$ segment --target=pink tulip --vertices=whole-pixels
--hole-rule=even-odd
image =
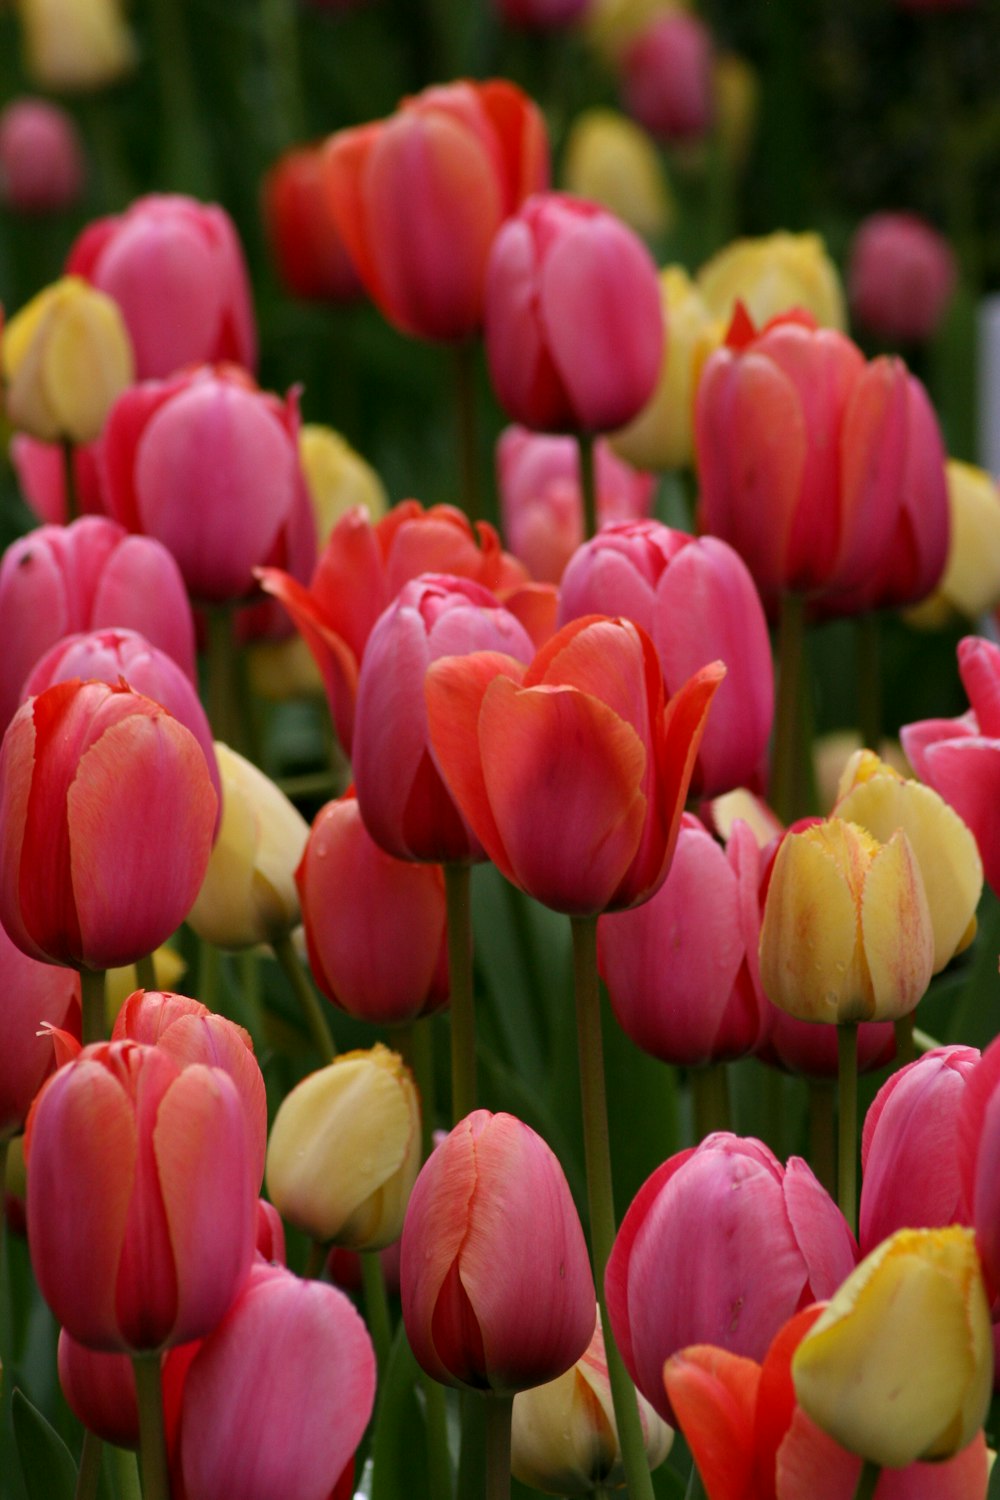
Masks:
[[[85,517],[69,526],[44,526],[11,543],[0,562],[0,630],[4,643],[0,683],[0,732],[5,728],[18,705],[24,681],[41,656],[65,635],[115,626],[138,631],[154,646],[167,653],[193,681],[195,676],[194,625],[182,579],[171,555],[156,540],[128,536],[120,526],[105,518]]]
[[[652,520],[610,525],[574,553],[560,584],[559,624],[590,613],[622,615],[638,623],[653,638],[669,695],[710,660],[721,659],[727,668],[702,739],[692,782],[692,795],[711,797],[739,786],[759,785],[765,773],[774,702],[773,668],[767,623],[752,577],[742,559],[730,546],[714,537],[694,538]]]
[[[652,395],[659,375],[664,339],[663,317],[656,268],[643,243],[622,222],[597,205],[563,194],[541,193],[531,197],[497,234],[487,270],[485,313],[486,350],[491,377],[499,402],[512,420],[541,431],[604,432],[622,426],[638,414]]]
[[[693,1067],[733,1059],[752,1051],[764,1032],[768,1005],[760,986],[757,957],[761,916],[757,893],[759,853],[747,824],[737,822],[725,852],[693,815],[684,814],[667,880],[650,900],[633,911],[601,917],[598,926],[599,965],[617,1021],[639,1048],[667,1062]]]
[[[33,1266],[40,1288],[56,1317],[76,1340],[101,1351],[151,1352],[207,1334],[224,1315],[246,1277],[253,1253],[256,1194],[252,1190],[244,1109],[231,1078],[220,1069],[198,1064],[182,1068],[158,1047],[126,1042],[90,1045],[53,1077],[36,1103],[27,1127],[28,1223]]]
[[[979,1062],[967,1076],[959,1110],[957,1138],[957,1162],[962,1191],[963,1221],[972,1223],[976,1231],[977,1244],[996,1307],[1000,1292],[1000,1185],[996,1168],[997,1154],[1000,1149],[1000,1041],[995,1040],[984,1052]]]
[[[161,707],[127,687],[75,681],[55,685],[23,705],[11,723],[0,750],[0,920],[17,946],[33,957],[77,967],[101,969],[129,964],[152,952],[176,929],[193,904],[207,869],[218,805],[204,756],[193,735]]]
[[[64,453],[59,445],[47,443],[18,432],[10,440],[10,456],[22,498],[40,522],[63,526],[68,522],[65,463]],[[71,457],[75,497],[79,515],[103,514],[104,509],[96,458],[96,444],[74,444]]]
[[[402,1306],[408,1339],[417,1361],[433,1378],[448,1384],[509,1393],[551,1380],[571,1367],[587,1348],[594,1330],[596,1302],[586,1242],[557,1156],[535,1132],[513,1116],[478,1110],[458,1123],[424,1164],[411,1195],[403,1231],[401,1257]]]
[[[302,1281],[283,1267],[256,1265],[231,1310],[202,1343],[179,1378],[183,1380],[174,1450],[186,1500],[276,1500],[328,1500],[363,1436],[374,1405],[376,1375],[374,1351],[363,1321],[343,1292],[318,1281]],[[181,1359],[177,1354],[169,1361],[165,1385],[172,1385],[171,1361]]]
[[[435,663],[427,675],[426,690],[433,755],[462,813],[503,876],[548,906],[574,916],[625,909],[651,897],[666,878],[705,718],[725,669],[717,662],[693,676],[665,704],[662,673],[650,638],[629,620],[586,617],[563,627],[526,668],[489,650]]]
[[[77,974],[47,963],[40,963],[20,952],[0,925],[0,1025],[4,1041],[0,1053],[0,1142],[21,1131],[34,1096],[57,1064],[56,1053],[45,1024],[68,1031],[78,1038],[80,1033],[80,982]]]
[[[481,843],[460,812],[442,777],[430,739],[424,681],[428,666],[441,657],[478,652],[500,653],[518,663],[530,660],[534,648],[522,626],[485,589],[467,579],[427,574],[406,584],[375,626],[367,644],[358,686],[353,765],[359,807],[369,833],[383,849],[401,859],[465,862],[485,859]]]
[[[502,432],[495,450],[503,529],[514,555],[522,561],[535,579],[558,583],[570,557],[584,539],[583,504],[580,489],[578,446],[573,438],[535,434],[514,425]],[[598,525],[616,521],[640,521],[649,515],[655,488],[654,476],[636,470],[618,458],[608,444],[602,441],[595,448]]]
[[[893,1074],[880,1089],[865,1118],[861,1152],[863,1180],[860,1204],[859,1241],[863,1256],[899,1228],[934,1228],[968,1221],[963,1202],[958,1163],[958,1120],[968,1080],[979,1060],[978,1049],[961,1046],[937,1048]]]
[[[1000,648],[986,639],[968,636],[958,644],[958,670],[970,702],[970,709],[958,719],[926,719],[903,727],[900,732],[904,750],[919,778],[931,786],[951,805],[975,835],[986,879],[995,892],[1000,892]]]
[[[258,1199],[256,1217],[256,1232],[255,1245],[256,1253],[266,1262],[286,1266],[286,1246],[283,1221],[276,1208],[268,1200]]]
[[[108,510],[129,529],[157,537],[174,554],[191,595],[204,602],[220,603],[242,599],[254,589],[254,569],[267,562],[293,512],[303,481],[296,442],[299,423],[296,392],[284,402],[260,390],[238,370],[202,368],[166,382],[147,381],[126,391],[111,408],[98,451]]]
[[[806,1303],[831,1295],[856,1265],[856,1246],[845,1220],[802,1159],[792,1157],[784,1168],[763,1143],[719,1132],[706,1138],[697,1148],[677,1153],[654,1172],[637,1194],[622,1223],[609,1259],[605,1282],[608,1310],[616,1341],[635,1384],[666,1420],[672,1419],[661,1376],[665,1359],[690,1344],[709,1343],[759,1361],[785,1320]]]
[[[678,8],[654,15],[653,19],[630,41],[621,58],[622,88],[625,108],[649,133],[675,145],[702,141],[712,126],[715,113],[714,48],[712,35],[704,22],[692,13]]]
[[[79,132],[71,115],[54,103],[37,98],[19,98],[9,102],[0,114],[0,200],[6,208],[17,213],[44,214],[62,211],[76,203],[83,189],[85,174],[84,156]]]
[[[957,265],[951,245],[932,225],[915,214],[885,212],[871,215],[860,226],[850,248],[847,276],[849,301],[854,319],[873,334],[888,340],[923,342],[934,335],[943,320],[957,283]]]
[[[63,1328],[59,1336],[57,1357],[59,1382],[67,1404],[81,1423],[103,1441],[120,1448],[138,1449],[140,1438],[138,1408],[132,1362],[128,1354],[98,1351],[76,1341]]]
[[[96,220],[78,237],[67,256],[66,273],[81,276],[118,302],[132,340],[139,380],[160,379],[190,364],[231,361],[252,370],[256,367],[257,343],[249,280],[240,243],[230,216],[222,208],[179,195],[153,194],[135,200],[123,214]]]
[[[355,796],[350,794],[325,806],[316,817],[296,876],[311,970],[321,991],[336,1005],[357,1018],[381,1025],[406,1024],[445,1005],[448,994],[444,877],[440,867],[396,859],[380,848],[366,831]]]

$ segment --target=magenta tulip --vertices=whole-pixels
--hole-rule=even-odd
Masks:
[[[934,336],[946,313],[957,282],[957,264],[951,245],[931,224],[913,213],[882,212],[871,215],[861,224],[850,247],[847,278],[850,309],[857,323],[882,339],[923,342]]]
[[[139,1421],[134,1372],[131,1358],[124,1353],[98,1351],[78,1342],[63,1329],[59,1336],[57,1355],[59,1382],[67,1404],[81,1423],[104,1441],[120,1448],[135,1449],[139,1447]]]
[[[81,139],[73,117],[58,105],[43,99],[26,97],[11,100],[0,114],[0,201],[8,210],[23,214],[48,214],[64,210],[76,202],[82,192],[86,173]]]
[[[80,978],[74,973],[49,963],[40,963],[20,952],[0,925],[0,1026],[4,1040],[0,1055],[0,1143],[21,1131],[36,1093],[57,1064],[56,1053],[45,1024],[79,1037],[81,1024]]]
[[[675,145],[700,142],[712,127],[715,113],[714,45],[711,33],[701,18],[677,6],[656,14],[627,45],[621,57],[622,93],[626,110],[651,134]]]
[[[586,1243],[562,1168],[553,1152],[533,1130],[510,1115],[479,1110],[461,1120],[428,1158],[413,1189],[404,1225],[401,1254],[402,1305],[408,1338],[416,1359],[432,1377],[447,1384],[510,1393],[551,1380],[571,1367],[587,1348],[595,1326],[596,1300]]]
[[[974,1226],[979,1250],[994,1302],[1000,1297],[1000,1183],[996,1167],[1000,1141],[1000,1041],[996,1040],[984,1052],[981,1059],[968,1076],[959,1109],[957,1152],[962,1191],[963,1219]]]

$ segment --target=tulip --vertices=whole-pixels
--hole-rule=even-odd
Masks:
[[[970,1443],[983,1425],[992,1391],[993,1355],[988,1306],[972,1230],[956,1226],[936,1229],[902,1229],[878,1246],[850,1275],[795,1352],[792,1369],[797,1399],[809,1416],[842,1445],[875,1464],[897,1468],[915,1461],[948,1459]]]
[[[668,6],[629,43],[620,60],[623,98],[627,111],[654,135],[674,145],[695,143],[704,139],[713,124],[715,105],[713,81],[713,38],[706,24],[693,14],[678,7]]]
[[[514,1397],[511,1439],[511,1472],[522,1484],[561,1496],[590,1496],[595,1489],[619,1488],[625,1481],[608,1374],[603,1335],[599,1316],[589,1347],[572,1368],[552,1381],[519,1393]],[[654,1470],[666,1457],[673,1442],[673,1431],[640,1395],[638,1403],[644,1448],[649,1468]]]
[[[793,234],[782,231],[767,236],[737,240],[722,249],[699,269],[697,286],[711,315],[728,325],[738,302],[742,302],[756,326],[760,326],[793,309],[803,309],[822,327],[844,330],[846,323],[845,299],[839,276],[821,238],[815,233]]]
[[[699,749],[692,780],[692,794],[712,796],[737,786],[760,784],[765,769],[774,702],[773,671],[767,624],[751,575],[733,548],[713,537],[693,538],[651,520],[609,526],[578,550],[567,567],[560,589],[559,623],[593,613],[622,614],[648,632],[656,648],[668,694],[675,693],[690,676],[715,658],[726,662],[726,680],[720,685]]]
[[[651,897],[666,877],[705,718],[724,670],[718,662],[695,674],[665,705],[662,675],[650,637],[628,620],[585,617],[560,629],[526,669],[489,651],[432,664],[425,685],[434,757],[460,809],[493,862],[507,879],[550,907],[576,917],[627,908]]]
[[[564,150],[562,188],[569,194],[594,201],[612,213],[645,239],[655,239],[668,229],[674,217],[674,207],[667,179],[656,147],[641,126],[609,107],[583,110],[574,120]]]
[[[948,241],[927,221],[914,214],[884,212],[871,215],[858,228],[848,253],[848,295],[853,319],[872,334],[891,342],[923,342],[933,337],[943,321],[955,289],[957,274],[955,255]]]
[[[32,1101],[44,1081],[56,1065],[56,1052],[45,1023],[80,1037],[80,989],[78,976],[64,969],[29,958],[18,949],[0,925],[0,1001],[4,1042],[0,1063],[0,1148],[22,1129]]]
[[[474,862],[485,857],[479,838],[454,802],[446,765],[437,766],[438,744],[433,748],[423,684],[430,663],[456,652],[486,652],[520,664],[532,656],[532,644],[520,623],[485,589],[467,579],[426,574],[405,585],[369,637],[358,685],[357,720],[353,744],[353,764],[359,807],[369,833],[383,849],[399,858],[458,863]]]
[[[986,470],[950,459],[946,465],[950,528],[949,550],[944,572],[933,595],[920,606],[914,607],[906,617],[910,624],[932,628],[951,619],[956,614],[973,623],[1000,603],[1000,492],[995,480]]]
[[[900,736],[906,753],[918,776],[937,791],[973,832],[982,859],[985,878],[995,891],[1000,891],[1000,693],[1000,648],[988,640],[969,636],[958,644],[958,670],[971,705],[966,714],[956,719],[930,719],[902,727]]]
[[[76,1340],[98,1350],[145,1353],[205,1335],[224,1315],[247,1275],[253,1252],[256,1193],[252,1189],[244,1108],[231,1078],[220,1069],[197,1064],[182,1068],[160,1048],[124,1041],[90,1046],[54,1076],[37,1102],[27,1127],[28,1221],[33,1266],[40,1288],[56,1317]]]
[[[663,11],[663,0],[592,0],[586,15],[587,38],[612,66],[616,65],[625,47],[649,22]]]
[[[354,1017],[381,1025],[405,1024],[441,1008],[448,1000],[444,875],[439,866],[395,859],[380,848],[366,831],[354,794],[327,804],[316,817],[296,875],[310,965],[317,984],[330,1001]]]
[[[382,314],[402,332],[421,338],[446,341],[465,340],[481,325],[487,260],[498,229],[529,193],[548,186],[548,147],[543,119],[536,105],[514,85],[503,80],[434,86],[407,100],[390,119],[339,132],[327,142],[325,166],[328,193],[337,225],[364,285]]]
[[[776,857],[767,894],[760,943],[761,980],[772,1002],[798,1019],[842,1024],[870,1020],[894,1020],[911,1012],[927,989],[933,969],[934,933],[919,866],[905,832],[898,829],[884,846],[858,825],[838,817],[786,835]]]
[[[817,1025],[810,1021],[800,1020],[771,1003],[764,1036],[756,1050],[756,1055],[762,1062],[814,1080],[837,1080],[839,1072],[838,1045],[835,1027]],[[856,1029],[858,1073],[876,1071],[890,1064],[896,1056],[895,1030],[892,1022],[861,1022]]]
[[[412,1076],[397,1054],[378,1044],[370,1050],[341,1054],[330,1065],[310,1075],[284,1098],[273,1123],[267,1155],[267,1183],[269,1195],[283,1217],[317,1241],[360,1250],[378,1250],[400,1237],[403,1219],[420,1163],[421,1147],[420,1107]]]
[[[652,395],[660,368],[664,334],[656,269],[644,245],[626,226],[598,206],[566,195],[551,193],[534,195],[498,234],[491,253],[486,284],[485,339],[490,374],[499,402],[513,420],[543,431],[602,432],[622,426],[636,416]]]
[[[22,498],[39,521],[61,526],[70,521],[66,481],[66,455],[60,445],[41,442],[20,432],[11,438],[10,457]],[[97,467],[95,444],[77,444],[72,447],[71,459],[73,494],[78,515],[103,514],[103,501]]]
[[[191,595],[202,601],[216,603],[238,600],[254,589],[254,568],[269,561],[283,526],[290,520],[302,485],[297,449],[298,411],[294,392],[284,404],[236,371],[201,369],[168,381],[147,381],[126,392],[111,410],[99,454],[107,510],[127,528],[157,537],[174,554]]]
[[[38,87],[58,91],[88,91],[100,89],[116,82],[132,70],[135,59],[134,43],[124,18],[121,0],[23,0],[19,8],[23,29],[25,71]]]
[[[573,551],[584,541],[584,506],[581,492],[579,448],[573,438],[529,433],[525,428],[510,426],[500,435],[496,451],[497,473],[504,532],[516,557],[523,561],[534,579],[558,583]],[[605,442],[598,443],[595,448],[597,521],[602,526],[614,521],[639,521],[649,516],[656,482],[651,474],[641,474],[616,458]]]
[[[138,380],[161,379],[191,364],[230,361],[254,370],[257,356],[255,327],[248,274],[234,224],[223,208],[180,195],[154,193],[135,200],[124,213],[96,220],[77,238],[68,255],[66,271],[83,277],[118,303],[134,346]]]
[[[629,425],[611,437],[612,449],[631,464],[657,470],[679,468],[691,464],[694,450],[693,424],[695,391],[702,366],[715,341],[715,324],[697,286],[681,266],[670,265],[660,273],[660,289],[665,327],[669,329],[658,381],[650,400]]]
[[[353,1492],[338,1483],[351,1462],[373,1410],[376,1379],[374,1351],[364,1323],[346,1296],[328,1284],[300,1280],[283,1267],[256,1267],[231,1311],[198,1348],[182,1377],[174,1460],[188,1500],[227,1500],[236,1493],[244,1500],[270,1500],[279,1494],[291,1500],[340,1500]]]
[[[57,1356],[59,1383],[68,1405],[80,1422],[103,1441],[120,1448],[139,1449],[139,1420],[134,1373],[131,1359],[124,1353],[100,1352],[76,1341],[63,1329],[59,1336]]]
[[[979,1062],[966,1076],[964,1089],[958,1109],[957,1148],[957,1167],[961,1184],[961,1211],[956,1217],[973,1225],[976,1232],[977,1245],[994,1302],[1000,1294],[1000,1205],[995,1167],[1000,1115],[996,1102],[1000,1080],[1000,1048],[995,1041],[985,1051]]]
[[[384,485],[375,470],[339,433],[322,425],[306,423],[300,429],[299,440],[300,459],[317,525],[317,544],[324,545],[334,528],[349,511],[359,506],[365,507],[370,518],[377,522],[385,515],[389,507]]]
[[[343,304],[357,300],[363,293],[362,285],[339,231],[326,190],[323,145],[299,146],[285,153],[267,172],[262,187],[262,210],[280,280],[292,297]]]
[[[653,1173],[634,1199],[621,1224],[607,1268],[605,1286],[611,1327],[633,1381],[663,1418],[672,1419],[662,1380],[664,1360],[690,1343],[707,1342],[760,1361],[781,1324],[804,1303],[832,1294],[856,1264],[856,1247],[844,1219],[803,1160],[793,1157],[784,1168],[763,1143],[722,1132],[708,1136],[696,1149],[678,1152]]]
[[[41,99],[22,98],[13,100],[0,112],[0,202],[17,213],[45,214],[63,211],[77,201],[83,189],[85,169],[81,140],[72,116],[58,106]]]
[[[0,823],[5,835],[0,857],[0,920],[17,946],[33,957],[77,967],[104,969],[129,963],[153,951],[182,921],[197,894],[209,857],[218,804],[204,756],[193,735],[162,708],[126,687],[74,681],[55,685],[29,701],[15,714],[0,751]]]
[[[7,414],[12,424],[37,439],[74,443],[89,442],[98,437],[113,402],[133,380],[133,358],[128,332],[113,301],[75,276],[66,276],[38,293],[5,327],[0,348],[6,391]]]
[[[426,1161],[414,1188],[404,1226],[401,1257],[402,1307],[407,1336],[417,1361],[433,1378],[451,1385],[508,1394],[551,1380],[568,1370],[585,1351],[595,1330],[596,1301],[585,1238],[560,1164],[546,1143],[529,1127],[510,1115],[478,1110],[460,1121]]]
[[[494,4],[507,24],[532,29],[550,29],[572,25],[581,18],[591,0],[494,0]]]
[[[308,824],[287,797],[257,767],[219,741],[214,746],[222,779],[222,816],[219,831],[200,890],[186,920],[202,940],[227,949],[242,949],[288,937],[301,918],[294,876],[308,837]]]

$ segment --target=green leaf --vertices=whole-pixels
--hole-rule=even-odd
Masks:
[[[20,1464],[29,1500],[73,1500],[77,1478],[77,1468],[69,1449],[46,1419],[33,1405],[19,1388],[12,1393],[12,1417]]]
[[[421,1386],[423,1376],[410,1349],[404,1326],[399,1325],[380,1385],[371,1450],[373,1464],[371,1478],[370,1500],[397,1500],[403,1493],[414,1500],[439,1500],[432,1493],[429,1480],[428,1447],[425,1419],[426,1404]]]

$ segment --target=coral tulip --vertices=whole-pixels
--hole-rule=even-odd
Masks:
[[[42,99],[23,98],[12,100],[0,113],[0,202],[13,211],[26,214],[45,214],[65,210],[77,200],[83,189],[85,170],[81,139],[72,116],[58,106]]]
[[[326,149],[325,172],[334,217],[364,285],[383,315],[403,332],[422,338],[447,341],[468,339],[481,325],[487,260],[498,229],[528,195],[548,186],[548,146],[541,111],[520,89],[502,79],[479,83],[466,81],[430,88],[404,102],[391,118],[332,135]]]
[[[461,1120],[428,1158],[413,1190],[403,1232],[401,1266],[402,1307],[408,1339],[418,1362],[437,1381],[508,1394],[555,1378],[571,1367],[587,1348],[595,1327],[596,1302],[586,1242],[562,1169],[554,1153],[532,1129],[510,1115],[479,1110]]]
[[[562,187],[572,196],[588,199],[607,209],[645,239],[657,238],[670,226],[674,211],[668,182],[656,146],[640,125],[610,108],[591,108],[575,117],[564,148]]]
[[[704,21],[684,8],[668,6],[631,40],[620,60],[624,106],[650,133],[673,144],[699,143],[711,128],[715,111],[713,71],[713,38]]]
[[[845,297],[837,271],[820,236],[814,233],[792,234],[782,231],[767,236],[739,239],[726,246],[701,267],[697,275],[697,287],[712,317],[728,325],[738,303],[742,303],[758,328],[796,308],[810,314],[821,327],[846,329]]]
[[[287,152],[268,170],[262,189],[263,213],[280,279],[291,294],[299,298],[345,304],[363,296],[363,288],[353,262],[343,242],[326,191],[324,165],[325,155],[323,145],[297,147]]]
[[[56,1053],[45,1024],[80,1037],[80,983],[77,975],[62,968],[28,958],[12,941],[0,925],[0,1020],[4,1041],[0,1062],[0,1142],[5,1142],[23,1128],[31,1103],[43,1082],[57,1064]]]
[[[922,342],[934,336],[948,309],[957,281],[956,259],[950,244],[932,225],[915,214],[883,212],[870,215],[859,228],[850,247],[848,266],[848,295],[853,318],[868,331],[889,342]]]

